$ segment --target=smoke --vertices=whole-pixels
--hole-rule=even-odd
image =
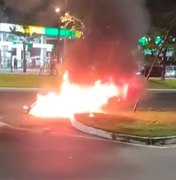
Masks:
[[[128,79],[134,75],[137,68],[137,59],[142,58],[136,53],[135,55],[134,53],[137,48],[138,43],[138,39],[142,36],[148,31],[149,23],[149,16],[146,9],[145,5],[145,1],[141,0],[101,0],[99,3],[93,4],[93,1],[89,0],[90,5],[92,1],[92,6],[87,7],[87,12],[94,12],[92,16],[92,21],[88,20],[91,31],[91,35],[87,36],[85,40],[78,40],[73,43],[67,47],[67,52],[65,58],[65,69],[69,71],[72,81],[76,81],[78,83],[91,83],[98,79],[105,80],[109,78],[113,78],[114,82],[123,79]],[[86,22],[86,16],[85,19]]]
[[[10,8],[14,10],[19,13],[23,13],[22,14],[31,12],[34,8],[40,5],[43,1],[41,0],[5,0],[6,5]]]
[[[39,25],[46,25],[53,26],[58,20],[58,14],[55,13],[55,7],[57,7],[59,5],[62,9],[64,0],[60,0],[58,4],[58,1],[56,0],[5,0],[6,6],[12,10],[15,14],[19,14],[18,15],[19,22],[21,22]],[[29,22],[24,22],[24,21],[28,21]],[[26,17],[25,18],[25,19],[22,18]]]
[[[129,53],[129,49],[122,42],[118,41],[114,41],[107,39],[103,39],[98,41],[93,42],[89,40],[78,41],[71,45],[67,46],[67,53],[65,57],[65,63],[64,65],[66,70],[69,71],[71,81],[82,84],[90,83],[94,83],[96,80],[100,79],[103,81],[108,81],[111,77],[114,81],[118,82],[123,79],[128,79],[129,76],[132,76],[136,68],[135,58]]]
[[[137,43],[139,38],[145,34],[147,33],[149,27],[150,21],[149,15],[147,11],[146,5],[146,1],[144,0],[119,0],[115,1],[117,2],[116,9],[117,7],[117,16],[118,16],[122,17],[118,24],[122,26],[124,31],[123,34],[126,35],[127,38],[126,38],[128,42],[132,45]]]

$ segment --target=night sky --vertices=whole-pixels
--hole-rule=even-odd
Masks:
[[[138,38],[142,36],[148,32],[149,28],[153,26],[157,26],[167,28],[169,27],[174,15],[176,14],[176,0],[68,0],[68,5],[67,10],[73,15],[82,19],[86,26],[86,35],[93,38],[101,38],[108,37],[113,39],[121,37],[128,42],[132,43],[136,43]],[[27,24],[46,26],[58,26],[58,14],[55,13],[54,8],[58,6],[62,9],[60,15],[64,14],[65,10],[65,0],[0,0],[1,8],[4,4],[5,10],[5,14],[8,18],[9,23]]]
[[[57,18],[53,12],[54,6],[60,6],[64,10],[64,4],[65,0],[0,0],[0,5],[5,4],[6,8],[6,14],[9,18],[10,22],[20,21],[21,17],[26,18],[25,20],[27,23],[49,25],[56,25]],[[78,16],[88,23],[92,23],[92,25],[96,24],[98,26],[102,27],[107,25],[111,26],[116,23],[113,22],[122,17],[117,17],[117,13],[119,5],[124,0],[68,0],[68,9],[74,14]],[[176,0],[147,0],[145,4],[147,9],[149,12],[152,23],[156,23],[156,18],[162,14],[171,12],[176,11]],[[129,9],[131,5],[129,2]],[[129,1],[130,2],[136,2],[134,1]]]
[[[102,38],[106,37],[114,39],[118,38],[122,38],[128,42],[132,43],[132,44],[137,42],[137,39],[145,34],[149,31],[150,27],[154,26],[168,28],[176,13],[176,0],[67,0],[68,4],[67,11],[71,12],[71,14],[82,19],[86,26],[86,35],[93,38]],[[5,14],[8,18],[8,23],[29,24],[35,25],[50,26],[58,27],[58,14],[55,13],[54,8],[59,6],[62,10],[60,15],[63,15],[65,11],[65,0],[0,0],[0,5],[5,7]]]

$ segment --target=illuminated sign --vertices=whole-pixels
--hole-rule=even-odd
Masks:
[[[57,28],[51,28],[47,27],[43,29],[45,30],[44,34],[48,36],[55,36],[55,37],[59,36],[59,29]]]
[[[37,34],[44,34],[45,33],[44,29],[45,30],[43,27],[33,26],[29,26],[29,30],[30,34],[36,33]]]
[[[20,25],[5,23],[0,23],[0,32],[11,32],[11,29],[15,28],[17,32],[33,34],[34,33],[41,35],[44,35],[54,37],[59,37],[57,36],[63,37],[80,38],[81,38],[82,34],[80,31],[78,31],[67,29],[62,29],[51,27],[34,26],[27,26],[26,30],[24,27],[25,26]]]

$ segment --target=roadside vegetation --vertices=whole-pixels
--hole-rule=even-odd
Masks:
[[[11,87],[28,88],[57,88],[59,86],[60,82],[60,78],[56,76],[47,76],[31,75],[7,74],[0,74],[0,87]]]
[[[175,115],[176,111],[139,111],[135,113],[131,112],[119,112],[119,114],[115,115],[106,115],[98,114],[100,115],[94,117],[90,117],[83,115],[77,117],[77,120],[83,123],[88,126],[104,130],[111,132],[116,133],[146,137],[158,137],[171,136],[176,135],[176,117]]]
[[[154,89],[176,89],[176,79],[167,79],[163,80],[159,79],[150,79],[148,84],[147,87],[147,88]]]
[[[56,88],[59,86],[60,82],[61,79],[57,76],[53,76],[43,75],[44,76],[34,75],[16,74],[0,74],[0,87],[19,87],[26,88],[24,87],[31,88],[43,88],[47,87]],[[159,79],[150,79],[148,85],[147,83],[147,88],[160,89],[176,89],[176,78],[174,79],[167,79],[164,81],[158,78]]]

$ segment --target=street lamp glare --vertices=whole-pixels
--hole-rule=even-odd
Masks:
[[[58,13],[62,10],[58,7],[56,9],[55,7],[55,12]]]

